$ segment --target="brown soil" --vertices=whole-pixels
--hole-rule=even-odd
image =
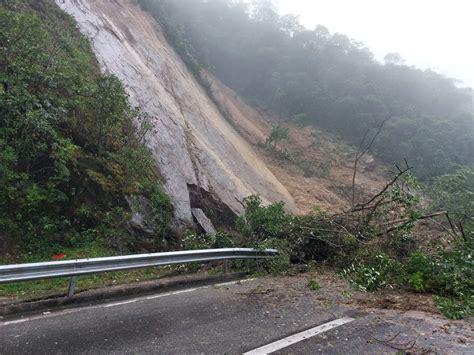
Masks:
[[[441,314],[435,306],[431,295],[427,294],[415,294],[415,293],[397,290],[385,290],[372,294],[366,293],[363,298],[361,297],[356,297],[349,303],[359,308],[366,309],[376,308],[377,309],[387,309],[405,311],[421,311],[426,313]]]
[[[343,279],[335,274],[333,269],[323,267],[311,272],[304,273],[289,277],[281,277],[278,282],[287,290],[293,290],[296,292],[309,292],[308,283],[309,280],[315,280],[321,287],[318,291],[318,300],[325,302],[336,302],[339,304],[344,304],[362,311],[366,311],[374,309],[405,311],[417,311],[431,314],[442,315],[434,305],[431,294],[415,293],[403,290],[386,289],[371,293],[357,291],[351,288],[349,284]]]
[[[305,127],[287,122],[283,123],[276,117],[260,112],[246,104],[238,95],[208,73],[208,78],[212,83],[213,93],[222,108],[227,111],[232,124],[247,141],[254,145],[254,149],[267,166],[282,184],[288,189],[301,213],[309,213],[316,205],[325,210],[340,211],[349,206],[355,150],[329,134],[313,127]],[[359,167],[356,182],[357,199],[361,201],[381,189],[386,180],[386,170],[380,162],[374,161],[370,163],[362,162]],[[265,141],[271,131],[273,125],[281,124],[289,129],[289,140],[279,145],[278,149],[288,149],[294,158],[290,161],[280,159],[275,152],[264,146]]]

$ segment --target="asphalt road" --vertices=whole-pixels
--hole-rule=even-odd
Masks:
[[[0,354],[114,353],[204,354],[245,353],[315,327],[343,318],[348,322],[305,339],[300,339],[288,346],[272,349],[278,353],[312,354],[317,353],[396,353],[398,348],[409,349],[474,353],[469,331],[464,323],[454,337],[440,337],[433,333],[438,324],[411,316],[395,313],[360,312],[318,296],[317,292],[309,292],[297,287],[291,289],[277,279],[268,278],[227,285],[214,285],[174,292],[151,295],[76,308],[59,310],[21,318],[4,319],[0,324]]]

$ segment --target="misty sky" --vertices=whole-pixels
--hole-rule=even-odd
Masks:
[[[309,0],[276,0],[281,13],[292,13],[300,15],[300,22],[312,30],[317,23],[328,27],[331,33],[339,32],[364,43],[381,60],[387,52],[399,52],[409,65],[414,65],[422,69],[429,68],[448,76],[462,80],[468,86],[473,86],[474,68],[474,1],[469,0]]]

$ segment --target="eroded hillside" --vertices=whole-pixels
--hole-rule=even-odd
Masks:
[[[175,201],[178,220],[191,221],[192,198],[197,201],[202,197],[211,197],[221,201],[236,213],[242,211],[241,199],[256,192],[267,202],[283,200],[290,211],[297,211],[292,197],[248,144],[224,118],[172,48],[166,41],[158,25],[150,16],[128,1],[69,0],[56,2],[60,7],[75,18],[81,30],[91,41],[95,53],[103,71],[117,76],[124,83],[132,104],[151,115],[154,127],[153,134],[149,135],[148,143],[167,189]]]
[[[274,126],[283,123],[277,117],[260,112],[247,104],[237,94],[208,73],[207,78],[212,84],[213,95],[228,114],[229,118],[238,131],[249,141],[268,167],[285,186],[294,198],[300,212],[305,213],[309,212],[316,206],[327,210],[336,211],[349,207],[350,201],[354,158],[356,151],[350,146],[325,132],[312,127],[289,122],[285,120],[284,126],[289,130],[288,139],[280,143],[277,148],[287,150],[291,155],[291,159],[283,159],[274,151],[265,146],[265,142]],[[386,179],[386,170],[384,166],[368,154],[361,160],[356,177],[356,190],[358,199],[362,199],[367,196],[377,192],[383,185]]]
[[[242,198],[254,193],[260,194],[265,202],[284,201],[290,211],[308,212],[316,205],[326,209],[339,210],[347,206],[352,172],[353,150],[313,128],[289,124],[289,139],[282,144],[292,155],[291,161],[282,160],[262,145],[277,121],[274,117],[264,115],[249,106],[232,91],[209,74],[208,79],[212,84],[213,100],[199,84],[173,49],[167,42],[159,25],[146,13],[128,1],[111,2],[92,0],[56,1],[59,6],[76,19],[82,32],[89,37],[103,71],[117,76],[125,85],[133,105],[137,106],[152,117],[154,129],[148,141],[167,189],[176,203],[177,218],[183,221],[191,221],[191,207],[201,207],[199,199],[210,198],[218,203],[222,202],[234,212],[242,212]],[[357,185],[363,195],[377,188],[383,181],[383,170],[373,163],[369,165],[362,164],[363,174],[358,175]],[[223,108],[228,114],[223,116]]]

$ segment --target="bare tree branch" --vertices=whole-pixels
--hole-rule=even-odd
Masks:
[[[355,184],[358,164],[361,158],[370,151],[376,139],[381,132],[385,123],[389,119],[387,118],[382,121],[369,143],[364,147],[364,144],[370,132],[369,128],[364,135],[358,148],[354,162],[352,179],[351,194],[351,208],[353,208],[355,204]]]
[[[387,190],[397,182],[399,178],[412,169],[412,166],[411,168],[405,160],[406,166],[404,169],[400,169],[397,165],[398,173],[391,179],[393,180],[389,181],[381,191],[375,195],[368,201],[364,203],[356,205],[356,206],[351,209],[351,212],[354,212],[359,211],[363,209],[367,209],[366,207],[368,206],[378,198],[382,196]]]
[[[424,215],[420,216],[415,219],[411,218],[407,218],[401,219],[388,223],[388,225],[390,225],[396,223],[403,223],[398,225],[391,227],[384,232],[387,233],[404,227],[411,223],[421,220],[430,218],[441,215],[446,215],[447,211],[441,211],[439,212],[433,213],[428,215]]]

